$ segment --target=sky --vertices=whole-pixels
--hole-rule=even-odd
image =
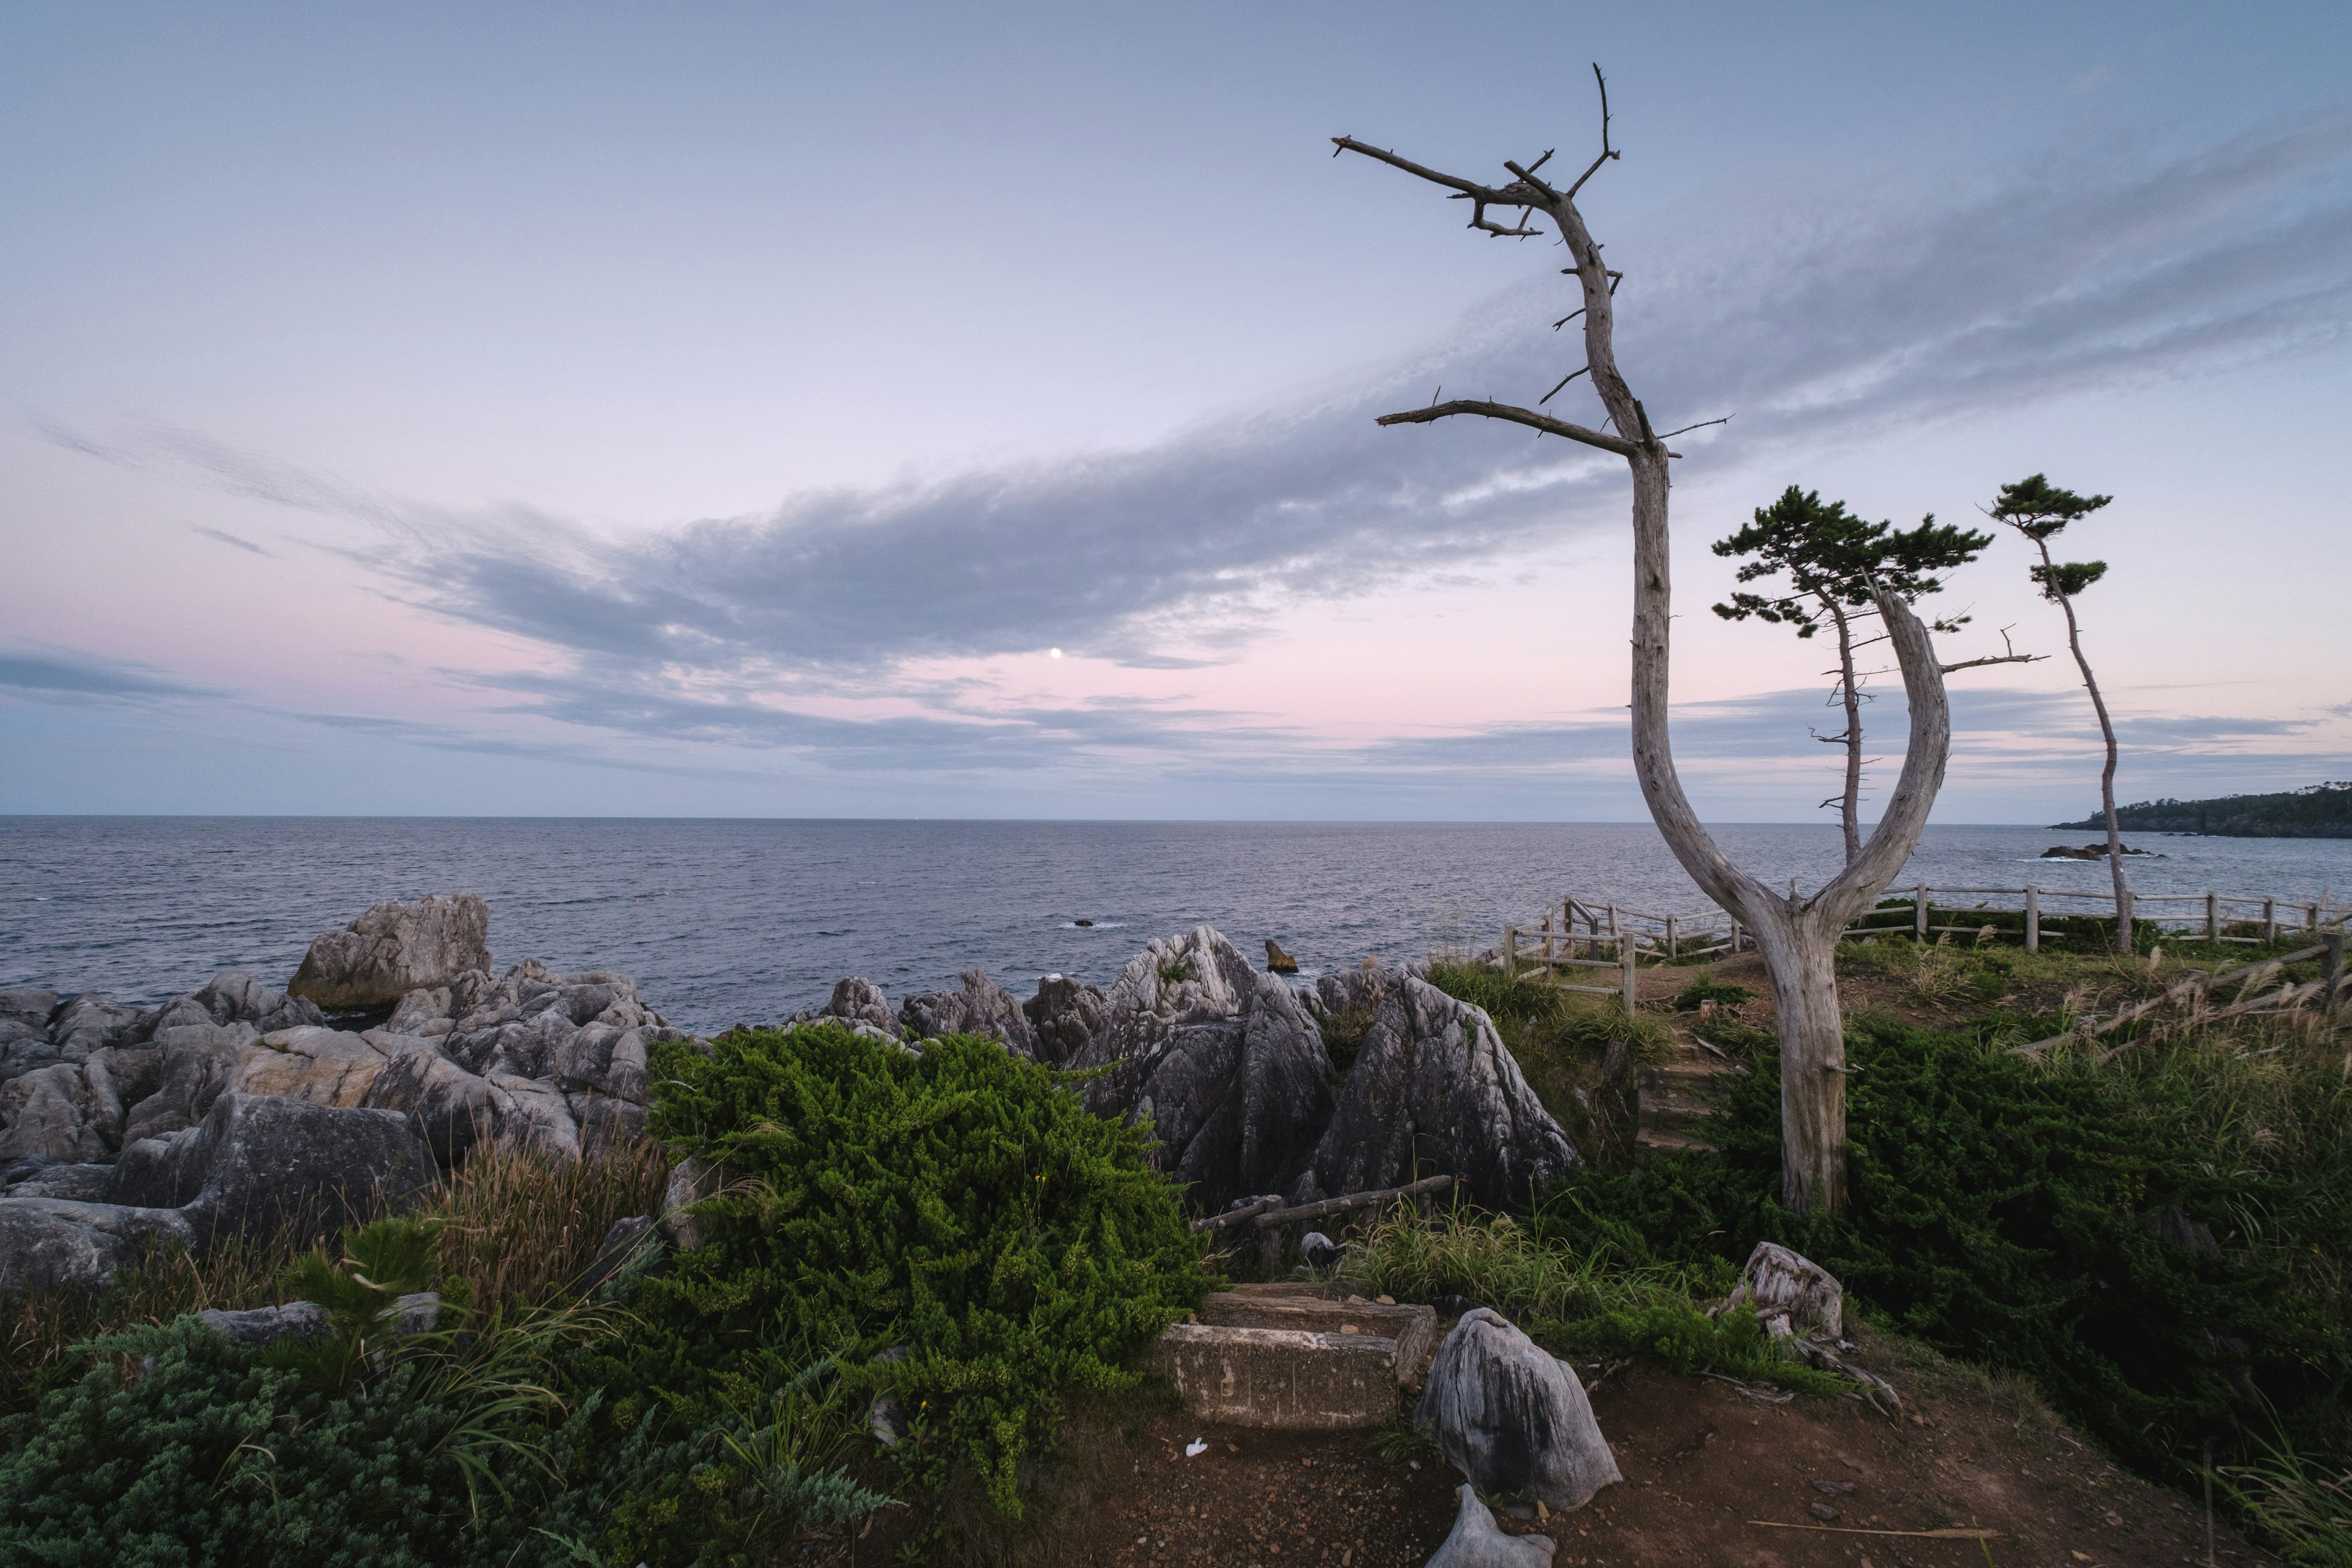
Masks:
[[[1839,786],[1824,646],[1711,615],[1736,567],[1707,548],[1792,483],[1878,520],[1964,521],[2027,474],[2116,499],[2059,542],[2109,572],[2080,602],[2085,646],[2119,721],[2122,800],[2275,789],[2351,776],[2352,7],[2326,5],[1364,5],[195,7],[12,5],[0,23],[0,812],[1632,820],[1643,815],[1628,763],[1629,481],[1618,458],[1470,419],[1382,429],[1375,416],[1452,393],[1530,404],[1580,362],[1557,244],[1476,235],[1437,189],[1330,145],[1345,133],[1480,181],[1556,146],[1563,168],[1598,151],[1600,63],[1618,150],[1580,199],[1621,283],[1618,363],[1662,426],[1727,417],[1675,443],[1674,733],[1693,799],[1717,820],[1810,821]],[[2100,740],[2059,619],[2004,537],[1927,605],[1968,619],[1942,656],[2048,655],[1957,674],[1944,822],[2057,822],[2096,806]],[[1879,672],[1864,716],[1875,795],[1903,753],[1900,680]],[[1586,382],[1547,406],[1597,425]]]

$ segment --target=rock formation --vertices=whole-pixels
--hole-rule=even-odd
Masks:
[[[1557,1511],[1579,1509],[1601,1489],[1622,1479],[1593,1417],[1583,1389],[1572,1372],[1491,1309],[1478,1308],[1465,1315],[1439,1347],[1413,1419],[1415,1427],[1430,1436],[1451,1462],[1483,1492],[1530,1494]]]
[[[1021,1004],[978,969],[962,973],[961,991],[920,994],[908,997],[898,1013],[901,1037],[913,1040],[954,1033],[994,1037],[1021,1056],[1034,1058],[1037,1055],[1035,1031]]]
[[[407,903],[386,901],[373,906],[345,930],[315,938],[287,991],[291,994],[337,1011],[358,1011],[395,1004],[411,991],[445,985],[465,972],[488,972],[493,965],[487,943],[488,914],[486,903],[477,895],[433,896]]]
[[[1455,1525],[1423,1568],[1544,1568],[1552,1563],[1558,1544],[1547,1534],[1510,1535],[1499,1528],[1490,1509],[1477,1498],[1475,1488],[1466,1483],[1458,1489],[1459,1505]]]

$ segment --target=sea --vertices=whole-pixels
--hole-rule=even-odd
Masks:
[[[341,927],[375,901],[470,890],[488,900],[498,963],[536,957],[556,971],[613,970],[636,977],[642,996],[677,1025],[702,1031],[776,1020],[823,1002],[841,976],[864,975],[892,996],[955,986],[960,973],[978,967],[1022,996],[1047,972],[1106,984],[1147,939],[1210,923],[1255,956],[1272,937],[1311,973],[1362,963],[1483,949],[1565,896],[1672,914],[1708,908],[1649,824],[1515,824],[1023,821],[0,816],[0,987],[34,986],[147,1005],[192,990],[226,967],[285,984],[315,934]],[[2158,854],[2127,862],[2135,889],[2307,900],[2352,893],[2352,842],[2152,836],[2130,840]],[[2042,849],[2091,835],[2045,827],[1930,826],[1896,885],[2105,890],[2104,864],[2038,859]],[[1714,829],[1731,857],[1770,882],[1816,887],[1839,868],[1840,837],[1832,826],[1756,824]]]

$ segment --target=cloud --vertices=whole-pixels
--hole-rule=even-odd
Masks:
[[[164,697],[221,697],[226,693],[176,681],[152,667],[133,661],[115,660],[69,650],[45,651],[0,649],[0,689],[43,695],[136,700]]]
[[[52,439],[113,462],[173,468],[238,494],[374,524],[381,543],[356,555],[408,602],[539,645],[553,672],[499,679],[521,710],[613,733],[807,751],[856,765],[1026,768],[1139,746],[1197,759],[1244,742],[1281,752],[1292,741],[1209,713],[986,708],[909,687],[909,664],[1057,647],[1139,668],[1182,669],[1234,658],[1299,599],[1350,595],[1435,578],[1622,521],[1622,465],[1580,447],[1478,422],[1381,430],[1373,416],[1447,388],[1531,401],[1574,363],[1579,344],[1548,327],[1568,289],[1547,264],[1542,277],[1485,302],[1444,345],[1392,363],[1350,389],[1203,425],[1151,447],[972,471],[932,481],[798,495],[764,516],[693,521],[648,539],[609,540],[521,507],[466,515],[382,496],[174,427],[152,426],[120,444],[54,430]],[[1611,254],[1629,274],[1620,302],[1619,359],[1661,428],[1732,412],[1733,424],[1687,437],[1688,463],[1719,467],[1784,447],[2341,342],[2352,322],[2352,117],[2289,123],[2163,161],[2129,149],[2078,150],[1979,183],[1768,202],[1723,219],[1717,238],[1673,243],[1632,234]],[[1803,752],[1820,697],[1780,694],[1688,716],[1693,757]],[[1603,732],[1580,721],[1392,742],[1362,760],[1400,768],[1443,765],[1441,752],[1570,763]],[[2134,721],[2152,745],[2289,732],[2293,721]],[[1446,221],[1436,193],[1382,168],[1340,167],[1391,196],[1398,225]],[[832,719],[787,707],[825,693],[907,697],[929,711],[912,718]],[[1958,700],[2009,704],[2023,730],[2037,695]]]
[[[243,551],[265,557],[273,555],[272,552],[226,531],[205,526],[191,525],[194,532]]]

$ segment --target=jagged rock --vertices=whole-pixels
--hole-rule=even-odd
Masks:
[[[289,1338],[310,1343],[325,1336],[330,1318],[325,1307],[303,1300],[274,1306],[233,1311],[208,1309],[196,1314],[201,1322],[234,1343],[244,1345],[267,1344]]]
[[[643,1138],[648,1109],[642,1104],[593,1092],[566,1092],[563,1098],[576,1129],[576,1140],[582,1159],[598,1160]]]
[[[1106,1016],[1106,998],[1099,989],[1055,973],[1042,976],[1035,995],[1022,1007],[1033,1028],[1034,1059],[1057,1068],[1083,1053],[1103,1028]]]
[[[455,1027],[456,1018],[452,1011],[452,985],[415,989],[404,995],[381,1028],[388,1033],[409,1037],[429,1038],[447,1034]]]
[[[152,1246],[192,1246],[195,1236],[188,1219],[177,1211],[12,1194],[0,1200],[0,1293],[65,1287],[91,1290],[102,1287],[118,1268],[136,1263]]]
[[[484,1075],[485,1081],[505,1096],[503,1114],[495,1133],[501,1146],[535,1151],[566,1161],[576,1161],[582,1154],[580,1131],[565,1098],[551,1079],[493,1071]]]
[[[17,989],[0,992],[0,1082],[5,1082],[26,1072],[55,1064],[59,1058],[48,1033],[48,1018],[57,1009],[57,994],[47,990]]]
[[[386,901],[373,906],[344,931],[315,938],[288,991],[331,1010],[357,1010],[391,1005],[413,990],[446,985],[467,971],[488,971],[492,961],[487,944],[488,909],[478,895],[432,896],[407,903]]]
[[[30,1072],[0,1085],[0,1162],[33,1157],[58,1163],[92,1163],[110,1160],[119,1146],[124,1121],[124,1110],[106,1058],[104,1051],[80,1065],[59,1063]]]
[[[0,989],[0,1023],[20,1023],[39,1031],[45,1031],[50,1016],[56,1009],[60,996],[54,991],[31,988]]]
[[[642,1106],[646,1102],[646,1040],[644,1029],[593,1020],[576,1030],[551,1062],[551,1074],[559,1088],[567,1093],[588,1092]]]
[[[303,1026],[266,1034],[238,1053],[224,1087],[227,1091],[293,1098],[321,1105],[347,1108],[364,1105],[374,1079],[390,1059],[385,1050],[369,1037],[320,1026]]]
[[[1818,1328],[1833,1340],[1842,1334],[1842,1285],[1823,1268],[1790,1248],[1759,1240],[1743,1268],[1740,1282],[1717,1311],[1727,1310],[1743,1305],[1755,1307],[1759,1321],[1775,1336],[1803,1335]]]
[[[1482,1307],[1465,1315],[1436,1352],[1413,1422],[1481,1491],[1531,1494],[1557,1511],[1579,1509],[1602,1488],[1622,1479],[1613,1455],[1599,1431],[1581,1385],[1572,1372],[1498,1314]]]
[[[383,1110],[331,1108],[292,1100],[224,1091],[196,1128],[126,1148],[109,1189],[109,1203],[182,1211],[200,1249],[220,1234],[263,1236],[288,1223],[320,1236],[363,1220],[417,1190],[433,1176],[433,1162],[423,1140],[402,1114]]]
[[[228,1083],[246,1050],[257,1038],[250,1023],[215,1024],[206,1022],[157,1030],[152,1046],[160,1053],[160,1087],[131,1108],[123,1135],[125,1146],[190,1127],[202,1121]]]
[[[485,1080],[446,1058],[431,1040],[372,1029],[362,1037],[384,1055],[384,1063],[371,1082],[362,1104],[366,1108],[398,1111],[409,1119],[438,1162],[448,1167],[460,1163],[479,1140],[495,1138],[506,1117],[508,1100]]]
[[[308,999],[271,989],[242,971],[231,970],[218,973],[207,985],[187,998],[204,1009],[210,1022],[224,1025],[238,1022],[252,1023],[257,1034],[323,1025],[325,1017],[317,1005]]]
[[[1466,1483],[1458,1489],[1459,1508],[1455,1523],[1435,1554],[1429,1559],[1424,1568],[1543,1568],[1553,1562],[1557,1543],[1547,1534],[1512,1536],[1500,1529],[1488,1507],[1477,1499],[1475,1487]]]
[[[1325,975],[1317,984],[1318,1005],[1327,1016],[1345,1010],[1371,1014],[1335,1110],[1314,1153],[1310,1178],[1292,1195],[1301,1201],[1393,1186],[1433,1173],[1463,1176],[1475,1203],[1496,1209],[1524,1205],[1579,1167],[1580,1158],[1525,1079],[1485,1012],[1439,991],[1406,969],[1373,967]]]
[[[902,1037],[914,1039],[954,1034],[972,1035],[996,1038],[1019,1055],[1034,1058],[1036,1053],[1035,1033],[1028,1016],[1016,998],[988,979],[983,972],[976,969],[961,973],[961,991],[919,994],[908,997],[901,1008],[899,1022]]]
[[[114,1171],[111,1163],[50,1163],[29,1160],[14,1163],[0,1173],[0,1182],[7,1182],[7,1197],[43,1197],[79,1202],[102,1202]]]
[[[1266,952],[1266,968],[1269,973],[1279,974],[1296,974],[1299,969],[1296,960],[1278,945],[1276,942],[1270,938],[1265,941]]]
[[[1087,1066],[1138,1057],[1174,1029],[1190,1024],[1223,1022],[1238,1018],[1255,990],[1257,976],[1244,955],[1213,928],[1203,925],[1173,939],[1150,939],[1143,951],[1129,961],[1105,993],[1105,1026],[1072,1065]]]
[[[55,1051],[54,1059],[78,1063],[85,1060],[96,1050],[113,1044],[137,1027],[142,1018],[140,1011],[92,993],[74,996],[49,1020],[48,1036]]]
[[[879,988],[863,978],[852,976],[838,982],[827,1004],[816,1013],[818,1017],[831,1017],[868,1024],[895,1039],[899,1030],[886,996]]]

